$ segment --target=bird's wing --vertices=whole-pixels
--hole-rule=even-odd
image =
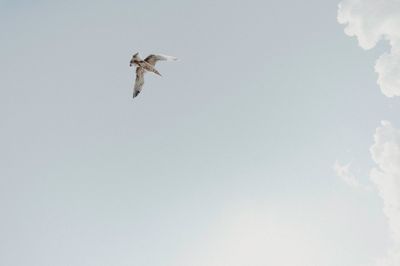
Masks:
[[[176,61],[177,59],[176,57],[165,55],[157,54],[159,55],[153,54],[152,54],[148,56],[143,60],[145,61],[153,66],[155,66],[156,62],[160,60],[169,61]]]
[[[133,98],[134,98],[139,94],[142,89],[144,82],[144,69],[140,68],[142,67],[137,67],[136,70],[136,78],[134,87]]]

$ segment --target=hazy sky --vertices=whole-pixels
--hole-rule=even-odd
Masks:
[[[381,265],[396,265],[396,248],[400,249],[400,233],[394,229],[400,224],[400,167],[399,99],[399,78],[400,38],[394,29],[399,29],[400,0],[344,0],[340,8],[338,24],[338,0],[280,1],[210,1],[24,1],[0,0],[0,123],[0,265],[15,266],[129,266],[136,265],[159,266],[375,266],[378,259],[388,257]],[[134,69],[128,66],[134,52],[170,54],[179,58],[179,62],[161,62],[157,67],[164,77],[147,74],[143,92],[133,100]]]

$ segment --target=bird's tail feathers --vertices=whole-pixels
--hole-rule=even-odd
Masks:
[[[156,75],[163,76],[155,69],[153,69],[153,73],[158,74]]]
[[[141,91],[134,91],[133,96],[133,98],[137,97],[140,92]]]

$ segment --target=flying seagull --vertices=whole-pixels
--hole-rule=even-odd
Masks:
[[[164,61],[176,61],[177,59],[176,57],[158,54],[152,54],[148,56],[143,60],[139,57],[139,53],[137,53],[132,56],[132,58],[130,62],[130,66],[136,66],[136,78],[134,87],[133,98],[134,98],[141,92],[144,82],[144,73],[148,72],[152,72],[160,76],[162,75],[156,70],[155,66],[156,62],[161,60]]]

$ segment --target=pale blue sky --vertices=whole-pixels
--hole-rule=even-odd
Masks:
[[[245,247],[272,249],[275,242],[259,236],[271,226],[277,226],[272,239],[287,239],[274,254],[283,254],[277,258],[269,255],[235,252],[237,265],[251,257],[253,265],[296,265],[363,266],[385,253],[389,240],[380,200],[375,193],[353,190],[336,177],[332,169],[334,161],[352,162],[359,170],[360,182],[367,182],[369,169],[373,166],[368,150],[372,142],[372,133],[382,119],[388,119],[399,125],[397,100],[385,98],[378,89],[373,64],[386,45],[366,52],[345,35],[336,20],[338,0],[284,1],[71,1],[67,3],[59,1],[0,1],[0,28],[2,35],[0,46],[0,119],[1,123],[0,156],[0,264],[9,266],[100,265],[234,265],[230,253],[239,247],[225,249],[227,243],[236,243],[237,225],[256,228],[256,240],[250,237]],[[137,99],[132,99],[134,69],[128,67],[133,52],[172,54],[181,61],[160,63],[158,69],[164,77],[147,75],[144,89]],[[309,247],[301,259],[296,247]],[[251,209],[250,221],[240,219]]]

